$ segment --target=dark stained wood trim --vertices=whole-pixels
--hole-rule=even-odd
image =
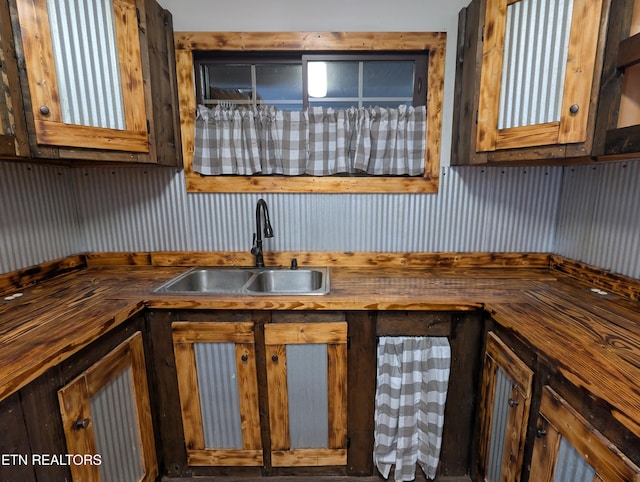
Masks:
[[[640,32],[620,42],[617,65],[618,68],[626,68],[634,65],[640,62]]]
[[[6,291],[22,288],[45,280],[66,272],[87,267],[86,260],[84,255],[80,254],[43,263],[4,274],[0,274],[0,294]]]
[[[620,295],[635,301],[640,300],[640,281],[636,279],[578,261],[569,259],[558,255],[550,255],[550,267],[570,276],[589,283],[606,291]]]

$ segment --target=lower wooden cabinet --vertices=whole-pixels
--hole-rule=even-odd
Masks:
[[[266,358],[271,450],[271,461],[273,466],[334,466],[347,465],[347,322],[330,322],[326,323],[282,323],[265,325]]]
[[[173,322],[172,327],[174,349],[188,466],[263,466],[263,453],[261,440],[254,326],[253,322]]]
[[[57,392],[58,396],[68,452],[73,457],[83,457],[82,462],[75,460],[70,465],[73,481],[109,482],[114,481],[125,482],[154,481],[158,474],[158,470],[141,331],[137,332]]]
[[[277,467],[316,466],[338,466],[347,464],[347,322],[305,322],[269,323],[264,325],[264,343],[256,344],[254,322],[197,322],[181,321],[172,323],[172,333],[188,466],[268,466]],[[268,414],[268,423],[260,418],[261,413]],[[265,360],[257,360],[257,353],[264,354]],[[263,366],[261,376],[257,366]]]
[[[483,369],[480,405],[480,439],[477,466],[477,480],[496,482],[515,482],[520,480],[522,469],[524,447],[531,399],[533,372],[506,344],[490,331],[487,338]]]
[[[541,482],[561,481],[566,482],[623,482],[640,481],[640,469],[634,464],[572,407],[549,386],[545,386],[542,395],[531,464],[530,481]]]

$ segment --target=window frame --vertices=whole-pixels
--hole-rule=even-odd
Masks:
[[[175,32],[174,37],[175,45],[185,178],[188,192],[260,192],[381,193],[426,193],[438,191],[441,143],[445,60],[446,32]],[[427,92],[426,98],[427,116],[427,126],[424,175],[420,177],[357,176],[353,177],[317,176],[205,176],[195,172],[192,167],[193,161],[196,105],[194,54],[200,51],[241,52],[271,52],[300,51],[305,54],[357,51],[388,52],[426,51],[428,55],[426,76]]]

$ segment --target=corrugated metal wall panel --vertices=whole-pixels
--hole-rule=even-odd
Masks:
[[[122,93],[121,88],[117,41],[113,2],[108,0],[94,0],[90,2],[62,0],[47,0],[53,50],[63,122],[69,124],[85,125],[124,130],[126,126]],[[87,38],[83,32],[89,33]]]
[[[566,61],[571,24],[573,0],[523,0],[510,4],[507,8],[507,16],[505,37],[504,60],[502,72],[498,128],[524,126],[560,120]]]
[[[174,169],[150,168],[120,168],[116,169],[94,168],[73,170],[76,182],[78,205],[78,212],[81,222],[82,236],[84,243],[83,250],[92,251],[152,251],[189,249],[192,244],[190,226],[187,222],[187,207],[184,180]]]
[[[73,178],[68,169],[27,164],[1,162],[0,167],[0,274],[78,253],[82,251],[81,238],[77,216]]]
[[[558,254],[636,278],[640,278],[640,198],[640,164],[637,160],[604,164],[567,167],[563,184],[558,221],[555,250]]]
[[[72,169],[23,166],[9,163],[1,165],[0,218],[3,228],[0,234],[0,268],[5,272],[79,252],[194,250],[198,251],[217,250],[241,251],[250,249],[255,225],[255,204],[261,196],[268,202],[275,238],[265,240],[265,249],[283,251],[353,251],[396,252],[472,251],[516,251],[539,252],[552,251],[563,168],[544,167],[518,168],[443,168],[438,194],[236,194],[185,193],[183,172],[172,168],[92,168]]]

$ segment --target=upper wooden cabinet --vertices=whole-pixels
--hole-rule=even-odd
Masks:
[[[616,157],[638,157],[640,153],[640,0],[620,0],[612,3],[603,77],[603,84],[598,113],[598,124],[597,131],[601,133],[596,154]]]
[[[593,155],[594,137],[611,0],[474,0],[460,15],[460,32],[459,36],[452,165],[588,158]]]
[[[95,2],[72,4],[62,0],[9,0],[18,65],[24,65],[20,75],[32,157],[52,159],[81,159],[138,162],[181,165],[181,155],[171,15],[153,0],[102,0]]]

